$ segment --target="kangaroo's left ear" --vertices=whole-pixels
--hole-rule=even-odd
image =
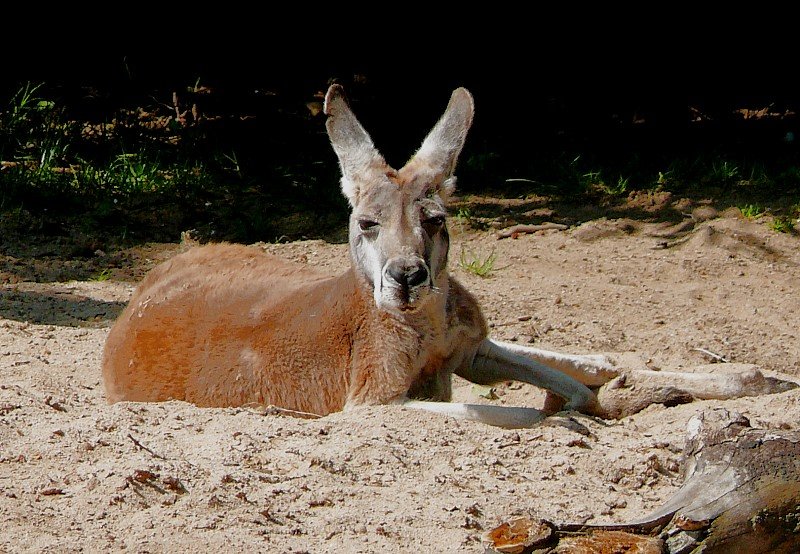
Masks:
[[[333,148],[339,160],[342,175],[341,184],[342,191],[353,207],[357,205],[362,185],[386,174],[386,163],[375,147],[370,137],[358,120],[345,99],[343,87],[335,83],[328,90],[325,98],[324,113],[328,116],[326,127]]]
[[[466,88],[458,88],[452,94],[445,112],[430,132],[419,149],[405,167],[413,167],[416,172],[424,172],[428,174],[428,179],[434,189],[428,192],[436,192],[446,199],[455,189],[455,179],[453,175],[458,157],[464,145],[468,131],[472,124],[474,112],[474,104],[472,96]]]

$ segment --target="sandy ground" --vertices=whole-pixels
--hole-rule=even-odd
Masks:
[[[0,552],[207,552],[483,552],[479,536],[512,515],[529,513],[555,521],[620,522],[641,516],[667,499],[681,483],[679,466],[686,422],[697,412],[721,405],[744,413],[756,427],[795,429],[800,419],[800,389],[775,395],[726,401],[705,401],[669,408],[654,405],[622,421],[602,421],[576,415],[571,426],[558,419],[531,429],[510,431],[396,407],[377,407],[306,421],[253,409],[202,409],[183,403],[106,405],[100,374],[100,354],[109,326],[132,292],[133,282],[112,280],[5,284],[0,294]],[[623,353],[653,368],[692,371],[713,361],[700,347],[732,361],[800,377],[798,330],[800,326],[800,240],[730,214],[691,225],[682,235],[666,224],[600,219],[562,231],[549,231],[498,241],[492,232],[463,230],[453,221],[452,272],[481,299],[495,338],[577,353]],[[285,257],[338,270],[346,264],[346,246],[312,242],[262,246]],[[501,384],[494,403],[541,406],[543,393],[527,385]],[[479,254],[497,253],[496,270],[487,278],[479,278],[458,267],[460,249]],[[178,250],[177,245],[154,245],[131,255],[135,276]],[[474,401],[478,391],[462,381],[456,385],[456,399]]]

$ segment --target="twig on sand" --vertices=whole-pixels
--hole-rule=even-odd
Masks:
[[[136,439],[129,433],[127,436],[131,439],[136,447],[149,453],[153,456],[160,459],[164,460],[168,459],[163,456],[155,452],[149,448],[145,446],[140,442]]]
[[[261,415],[286,415],[303,419],[318,419],[322,417],[320,414],[316,414],[309,412],[303,412],[296,410],[291,410],[287,408],[282,408],[278,406],[258,404],[247,404],[244,408],[251,408]]]
[[[710,357],[719,362],[726,363],[730,363],[730,361],[724,357],[720,355],[703,348],[693,348],[694,351],[700,352]]]
[[[518,224],[502,230],[497,233],[497,239],[510,238],[508,237],[515,238],[521,234],[532,233],[544,230],[564,230],[569,229],[567,225],[548,222],[547,223],[537,224]]]

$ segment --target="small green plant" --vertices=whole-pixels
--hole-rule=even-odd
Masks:
[[[230,155],[225,153],[222,154],[223,169],[230,172],[235,173],[237,177],[241,178],[243,177],[242,172],[241,165],[235,151],[232,151]]]
[[[468,252],[462,247],[459,263],[460,267],[466,271],[480,277],[488,277],[491,272],[495,269],[496,255],[494,250],[486,256],[472,252]]]
[[[148,192],[156,190],[162,187],[166,178],[159,172],[159,164],[140,154],[124,153],[117,155],[109,167],[109,175],[112,181],[118,183],[119,188],[126,192]]]
[[[5,160],[20,164],[25,167],[33,181],[56,181],[50,173],[57,168],[63,168],[70,147],[76,133],[77,125],[64,119],[61,109],[53,101],[38,97],[43,85],[27,83],[17,91],[8,104],[8,109],[0,113],[0,154]]]
[[[710,178],[712,182],[723,184],[728,183],[738,178],[740,173],[738,166],[726,160],[719,162],[714,162],[712,165]]]
[[[582,175],[581,179],[584,189],[598,191],[607,196],[619,196],[624,194],[628,191],[629,179],[620,175],[615,183],[609,184],[602,177],[600,171],[591,171]]]
[[[595,171],[587,171],[589,168],[583,160],[580,154],[576,155],[565,153],[563,156],[555,160],[556,166],[556,173],[554,176],[555,181],[559,183],[558,187],[563,193],[580,195],[589,192],[596,192],[602,183],[601,173],[599,170]]]
[[[765,209],[757,204],[746,204],[738,207],[742,214],[746,219],[751,220],[755,219],[759,217],[765,213]]]
[[[619,176],[616,184],[614,185],[607,186],[607,189],[611,195],[622,195],[626,193],[628,189],[628,178],[626,177]]]
[[[469,228],[476,230],[485,230],[490,226],[486,222],[475,216],[472,212],[469,207],[463,206],[458,208],[456,213],[453,215],[452,220],[458,225],[458,229],[462,232]]]
[[[790,233],[794,231],[794,220],[791,216],[785,215],[774,217],[768,225],[771,229],[777,232],[786,233]]]
[[[458,224],[460,229],[463,231],[466,226],[470,226],[472,222],[472,215],[468,207],[460,207],[454,217],[454,219]]]
[[[8,123],[12,125],[18,125],[27,121],[31,113],[50,109],[54,106],[53,102],[42,99],[36,96],[37,91],[44,85],[41,83],[35,85],[29,82],[18,90],[9,102]]]
[[[602,185],[603,183],[600,171],[590,171],[585,173],[580,176],[580,181],[584,188],[588,188],[597,185]],[[578,157],[574,160],[577,161]]]
[[[673,170],[668,170],[664,172],[658,171],[658,176],[656,180],[656,185],[666,185],[672,180],[673,176]]]
[[[101,282],[109,280],[112,275],[112,271],[108,268],[103,269],[103,270],[89,278],[90,281]]]

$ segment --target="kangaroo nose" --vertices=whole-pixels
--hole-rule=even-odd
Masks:
[[[428,271],[424,264],[410,266],[401,262],[392,262],[387,269],[388,276],[401,286],[410,288],[417,286],[425,282],[428,277]]]

